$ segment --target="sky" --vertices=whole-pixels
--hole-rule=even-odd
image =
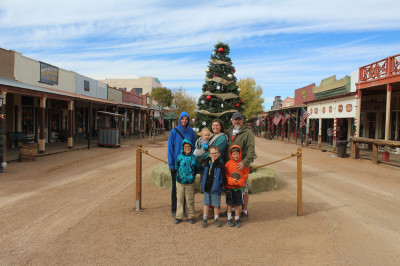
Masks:
[[[28,57],[91,77],[97,77],[115,75],[150,76],[158,78],[165,87],[172,89],[182,88],[194,97],[198,97],[205,82],[205,73],[214,46],[219,40],[230,45],[230,57],[236,70],[236,80],[252,78],[263,88],[264,110],[269,110],[275,96],[294,97],[294,90],[314,83],[318,86],[322,79],[335,75],[340,79],[363,66],[400,53],[400,25],[399,20],[400,0],[363,1],[285,0],[278,1],[263,0],[168,1],[148,0],[144,1],[128,0],[85,0],[54,1],[44,0],[0,0],[0,48],[17,51]]]

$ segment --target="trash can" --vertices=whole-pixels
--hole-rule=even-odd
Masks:
[[[345,158],[347,154],[347,147],[348,141],[338,141],[336,142],[337,148],[336,146],[337,150],[337,156],[341,158]]]

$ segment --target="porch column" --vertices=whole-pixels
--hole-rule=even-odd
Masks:
[[[73,106],[74,102],[72,100],[68,102],[68,120],[69,124],[68,131],[68,149],[74,148],[73,147],[73,112]]]
[[[140,139],[141,133],[141,120],[142,118],[141,111],[142,113],[141,109],[139,109],[138,114],[138,135]]]
[[[385,141],[388,141],[390,136],[390,117],[391,113],[390,109],[391,105],[392,85],[391,84],[387,84],[387,91],[386,110],[385,130]],[[384,151],[382,155],[382,161],[389,161],[389,148],[390,147],[386,146],[384,147]]]
[[[305,141],[304,145],[303,143],[301,144],[307,147],[309,144],[309,140],[310,136],[309,135],[310,119],[306,119],[306,131],[305,138],[304,143]],[[302,130],[301,127],[300,130]]]
[[[318,148],[320,149],[322,146],[322,118],[319,118],[318,133]]]
[[[290,129],[291,111],[288,110],[288,113],[290,117],[289,118],[287,121],[287,124],[288,128],[287,133],[288,143],[290,143]]]
[[[296,122],[295,127],[295,142],[297,145],[298,133],[298,125],[299,115],[299,111],[297,108],[296,113],[296,119],[295,124]]]
[[[332,151],[336,151],[336,147],[337,135],[337,119],[335,116],[334,121],[334,125],[333,138]]]
[[[361,109],[362,91],[363,90],[359,89],[357,91],[357,113],[356,118],[359,124],[357,125],[356,130],[356,137],[360,137],[360,126],[358,125],[361,125]],[[365,128],[365,124],[364,122],[364,126]],[[365,130],[364,131],[365,133]]]
[[[151,115],[151,110],[147,111],[147,125],[149,132],[149,137],[151,137],[151,128],[152,130],[151,124],[150,113]]]
[[[45,128],[45,114],[46,102],[46,98],[42,97],[44,98],[40,98],[40,102],[39,115],[41,123],[40,124],[39,146],[39,153],[45,153],[45,139],[46,135]]]
[[[92,145],[92,138],[91,140],[92,132],[92,102],[89,103],[88,112],[88,121],[87,126],[88,130],[87,128],[88,134],[88,148],[89,150],[91,143]]]
[[[127,130],[127,116],[128,118],[127,113],[127,108],[125,108],[124,117],[124,138],[126,138]]]
[[[6,128],[7,115],[6,112],[6,98],[7,92],[1,92],[1,94],[3,97],[3,104],[2,108],[3,112],[3,117],[5,118],[0,118],[1,119],[3,119],[2,124],[2,139],[3,143],[2,154],[2,161],[0,162],[5,162],[7,161],[6,154],[7,147]],[[0,166],[0,169],[3,170],[3,168],[4,167]]]

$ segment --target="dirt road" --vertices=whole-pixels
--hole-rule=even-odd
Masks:
[[[229,228],[224,217],[222,229],[212,225],[204,230],[198,220],[194,225],[187,223],[175,225],[169,211],[170,191],[151,184],[149,173],[152,167],[160,162],[148,156],[144,157],[143,211],[135,212],[135,146],[139,141],[130,140],[119,149],[96,148],[69,152],[40,158],[34,163],[11,163],[0,177],[0,265],[70,265],[107,264],[119,265],[180,264],[220,264],[225,265],[240,262],[245,265],[292,265],[296,264],[319,265],[345,264],[360,265],[400,265],[400,170],[373,164],[367,161],[337,158],[328,153],[312,149],[303,149],[303,217],[296,217],[296,158],[290,159],[270,166],[278,171],[279,190],[251,195],[249,207],[250,219],[240,228]],[[298,148],[296,145],[256,138],[257,165],[287,156]],[[166,160],[166,140],[153,143],[142,142],[143,147]],[[198,194],[196,198],[196,211],[200,215],[202,195]]]

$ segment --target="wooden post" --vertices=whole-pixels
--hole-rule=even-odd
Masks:
[[[142,145],[137,145],[136,160],[136,211],[140,211],[141,209],[142,187],[142,154],[139,150],[139,148],[142,148]]]
[[[302,149],[298,147],[297,152],[297,195],[297,216],[303,216],[302,203]]]
[[[378,146],[377,144],[373,144],[372,160],[373,163],[376,164],[378,163]]]

